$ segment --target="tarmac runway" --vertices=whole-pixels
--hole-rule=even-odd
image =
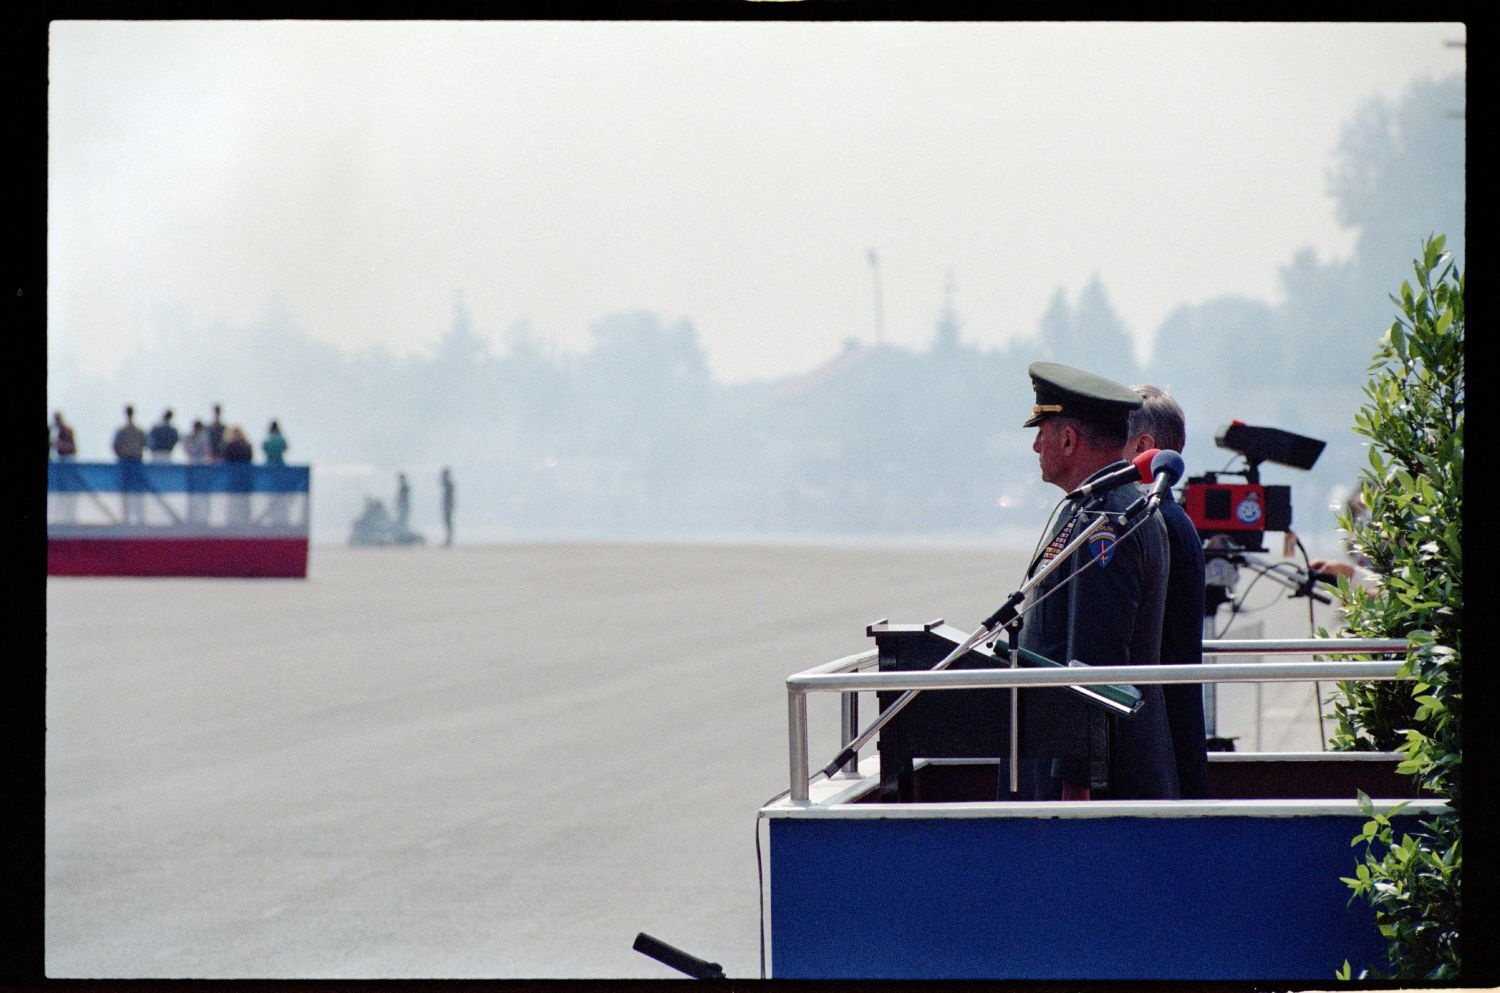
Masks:
[[[1024,551],[641,544],[541,544],[379,549],[314,547],[307,580],[48,579],[47,588],[45,971],[52,978],[678,978],[678,974],[630,949],[639,930],[721,964],[732,978],[760,975],[755,810],[787,785],[786,675],[873,646],[864,626],[880,619],[973,627],[1022,582]],[[1319,739],[1312,688],[1274,685],[1220,691],[1219,733],[1239,736],[1241,750],[1316,750]],[[1262,590],[1259,634],[1238,622],[1231,636],[1306,637],[1308,601]],[[838,751],[836,696],[814,695],[811,711],[814,768]],[[1317,623],[1333,626],[1332,608],[1318,607]]]

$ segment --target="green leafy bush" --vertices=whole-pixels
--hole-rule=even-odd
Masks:
[[[1369,440],[1369,463],[1361,479],[1365,514],[1344,513],[1339,522],[1379,580],[1374,591],[1340,581],[1346,633],[1358,637],[1407,637],[1413,645],[1404,669],[1414,681],[1338,685],[1334,748],[1396,750],[1404,755],[1399,770],[1416,778],[1424,790],[1448,799],[1453,811],[1421,822],[1420,833],[1395,839],[1388,815],[1377,814],[1363,793],[1359,801],[1371,818],[1351,844],[1364,846],[1362,861],[1345,884],[1373,906],[1380,931],[1389,940],[1387,967],[1395,977],[1454,981],[1459,975],[1458,935],[1462,860],[1458,812],[1462,799],[1462,488],[1465,379],[1463,274],[1444,251],[1444,237],[1431,238],[1414,264],[1415,283],[1403,283],[1397,304],[1401,313],[1382,340],[1354,429]],[[1339,974],[1348,979],[1349,963]]]

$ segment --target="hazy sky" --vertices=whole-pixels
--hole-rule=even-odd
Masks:
[[[151,345],[153,313],[171,307],[201,325],[254,323],[279,299],[309,334],[332,343],[426,350],[449,327],[460,290],[478,331],[496,340],[518,320],[566,350],[585,347],[589,323],[611,311],[640,308],[693,321],[721,382],[801,371],[832,355],[849,336],[874,337],[875,293],[869,249],[878,250],[886,341],[914,346],[930,338],[951,270],[963,339],[986,346],[1032,331],[1059,286],[1073,298],[1096,273],[1140,345],[1174,306],[1236,292],[1275,302],[1278,270],[1303,245],[1331,258],[1348,254],[1353,234],[1338,225],[1325,182],[1342,125],[1371,97],[1397,98],[1413,78],[1462,72],[1464,27],[1454,24],[1288,24],[99,21],[53,23],[49,83],[49,347],[76,350],[90,371],[109,371],[131,349]]]

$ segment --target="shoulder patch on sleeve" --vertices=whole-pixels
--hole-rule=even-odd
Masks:
[[[1098,560],[1101,567],[1107,566],[1111,560],[1117,539],[1113,524],[1106,524],[1090,536],[1088,547],[1093,557]]]

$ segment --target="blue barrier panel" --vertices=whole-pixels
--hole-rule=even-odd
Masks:
[[[1343,961],[1378,966],[1385,948],[1367,904],[1353,902],[1339,876],[1351,874],[1359,853],[1349,845],[1363,820],[1348,816],[1288,816],[1269,803],[1260,816],[1139,817],[788,818],[771,821],[772,960],[778,979],[1292,980],[1331,983]]]
[[[52,461],[48,463],[48,493],[110,493],[133,492],[178,493],[308,493],[310,486],[310,468],[305,465],[230,463],[195,465],[164,463],[109,463]]]

